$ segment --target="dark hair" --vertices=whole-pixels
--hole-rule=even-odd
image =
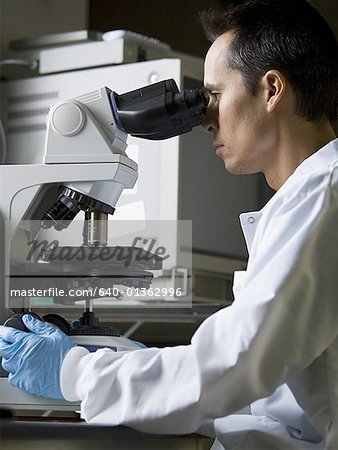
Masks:
[[[205,11],[201,13],[200,18],[207,38],[212,41],[224,33],[231,31],[235,34],[229,49],[229,54],[225,62],[232,68],[241,72],[247,87],[251,93],[255,94],[260,78],[270,69],[278,70],[284,74],[294,89],[297,105],[297,115],[313,122],[327,117],[333,125],[337,118],[338,94],[338,46],[332,31],[316,9],[304,0],[247,0],[239,4],[230,3],[221,10]]]

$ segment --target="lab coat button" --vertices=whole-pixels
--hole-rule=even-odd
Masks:
[[[255,218],[251,216],[249,217],[248,217],[247,221],[249,224],[253,224],[255,222]]]

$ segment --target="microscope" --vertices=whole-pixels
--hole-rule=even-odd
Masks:
[[[123,189],[132,189],[138,177],[138,165],[126,155],[128,135],[151,140],[162,140],[182,134],[201,124],[208,101],[208,94],[202,89],[179,91],[174,80],[169,79],[122,94],[118,94],[105,87],[74,98],[60,101],[51,107],[47,119],[47,129],[43,159],[40,164],[10,165],[0,165],[1,192],[5,193],[1,202],[1,225],[2,229],[1,258],[2,295],[5,299],[5,310],[1,311],[1,322],[22,329],[21,316],[26,313],[32,313],[29,301],[37,288],[36,281],[40,280],[39,290],[51,294],[55,303],[65,303],[64,293],[76,289],[91,293],[85,297],[78,295],[75,300],[85,301],[85,309],[81,318],[70,323],[58,314],[51,313],[40,318],[63,330],[79,345],[84,345],[93,350],[101,346],[109,347],[116,351],[137,349],[141,345],[126,338],[115,328],[100,325],[93,309],[93,300],[104,296],[118,298],[120,294],[114,285],[123,285],[129,288],[146,289],[151,285],[154,271],[162,269],[162,256],[137,246],[108,246],[109,217],[113,215]],[[74,246],[62,246],[57,239],[50,241],[40,236],[50,232],[63,234],[71,227],[78,213],[84,217],[80,245]],[[11,291],[19,292],[19,296],[14,299],[9,295]],[[23,250],[30,243],[30,252]],[[107,289],[107,279],[111,283]]]

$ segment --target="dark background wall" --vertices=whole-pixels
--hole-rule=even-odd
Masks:
[[[134,31],[157,38],[170,45],[173,49],[187,53],[203,57],[209,46],[209,42],[205,39],[198,20],[198,12],[209,8],[220,7],[230,1],[235,4],[236,0],[89,0],[89,28],[101,31],[106,31],[112,29],[125,29]],[[327,20],[338,37],[338,0],[311,0],[311,2]]]
[[[89,28],[101,31],[105,31],[111,29],[123,29],[135,31],[149,36],[157,38],[164,42],[169,44],[173,49],[194,55],[203,56],[208,47],[208,43],[201,30],[198,18],[198,12],[204,9],[219,6],[218,0],[125,0],[121,1],[117,0],[91,0],[89,4]]]

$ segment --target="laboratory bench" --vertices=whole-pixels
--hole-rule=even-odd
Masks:
[[[197,434],[181,435],[161,435],[142,433],[127,427],[121,426],[117,427],[87,424],[83,422],[73,422],[49,420],[18,420],[10,418],[1,418],[0,423],[0,448],[5,450],[116,450],[209,450],[212,444],[212,440]]]

